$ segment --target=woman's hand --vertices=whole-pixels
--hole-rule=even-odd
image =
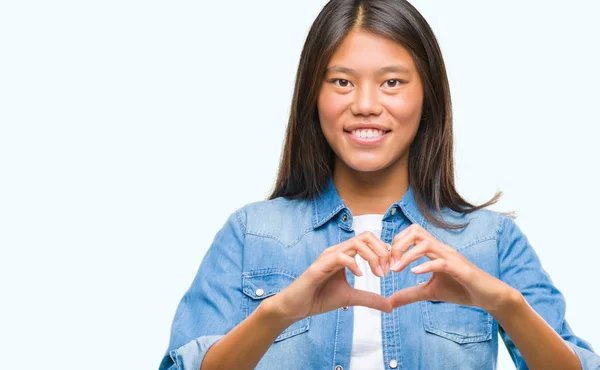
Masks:
[[[407,265],[423,256],[427,256],[430,260],[410,270],[417,274],[432,272],[430,280],[424,283],[397,291],[387,299],[393,308],[422,300],[443,301],[463,305],[479,307],[491,313],[501,311],[504,305],[510,302],[515,292],[512,287],[482,270],[472,263],[459,252],[437,240],[418,224],[413,224],[394,237],[391,250],[392,270],[397,272],[403,270]],[[409,250],[411,245],[415,246]]]
[[[334,310],[346,306],[364,306],[389,313],[392,309],[390,302],[380,295],[370,292],[355,289],[347,282],[345,268],[348,267],[351,272],[358,276],[362,275],[353,256],[358,254],[369,263],[370,267],[374,274],[381,277],[389,272],[389,252],[386,245],[371,232],[364,232],[339,244],[328,248],[311,264],[307,270],[282,291],[268,299],[271,308],[287,321],[296,321],[306,317]]]

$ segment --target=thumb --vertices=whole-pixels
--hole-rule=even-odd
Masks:
[[[416,302],[430,299],[428,292],[426,289],[426,284],[420,284],[402,289],[396,292],[389,297],[388,301],[393,309],[394,308]]]
[[[389,301],[384,297],[378,294],[371,292],[351,288],[351,292],[348,304],[350,306],[362,306],[367,307],[388,313],[392,312],[392,307]]]

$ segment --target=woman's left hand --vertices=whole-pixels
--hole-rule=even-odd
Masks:
[[[452,247],[446,245],[437,240],[423,228],[415,223],[405,229],[394,237],[391,248],[392,263],[391,270],[398,272],[404,269],[407,265],[423,256],[427,256],[430,260],[410,270],[415,273],[420,274],[432,272],[430,280],[425,283],[402,289],[396,292],[388,298],[393,308],[415,302],[425,300],[440,301],[479,307],[491,313],[501,311],[514,295],[516,290],[497,278],[480,269]],[[411,245],[415,246],[409,250]]]

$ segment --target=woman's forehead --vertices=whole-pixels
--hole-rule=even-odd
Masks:
[[[414,63],[408,50],[400,44],[388,38],[365,31],[352,31],[344,38],[330,59],[328,66],[328,72],[340,72],[349,74],[378,73],[386,73],[390,72],[403,73],[410,73],[414,68]]]

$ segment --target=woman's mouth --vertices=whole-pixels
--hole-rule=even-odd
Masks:
[[[350,131],[345,131],[345,134],[349,136],[350,140],[357,144],[364,146],[368,145],[366,146],[378,144],[384,140],[387,136],[390,131],[377,130],[369,129],[360,129],[349,132]]]

